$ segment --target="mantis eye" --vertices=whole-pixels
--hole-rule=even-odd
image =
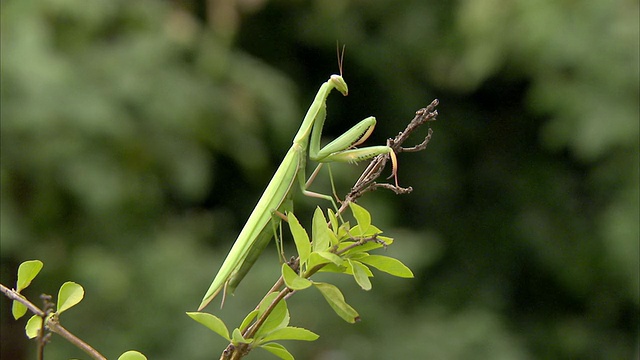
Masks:
[[[344,96],[348,96],[348,87],[342,76],[338,75],[331,75],[330,81],[331,81],[336,89],[341,92]]]

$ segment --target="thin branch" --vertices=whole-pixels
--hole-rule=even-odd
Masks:
[[[56,315],[49,317],[47,316],[47,312],[42,310],[25,298],[15,290],[9,288],[2,284],[0,284],[0,291],[11,300],[18,301],[24,305],[34,314],[40,317],[46,322],[42,328],[43,329],[47,328],[49,330],[61,336],[74,345],[82,350],[94,359],[99,360],[108,360],[102,354],[70,332],[60,324]]]
[[[47,327],[53,332],[61,336],[71,343],[77,347],[82,350],[94,359],[99,360],[107,360],[107,358],[105,357],[92,347],[70,332],[60,324],[57,316],[52,316],[47,323]]]
[[[53,313],[55,305],[52,301],[52,296],[47,294],[41,294],[40,297],[43,302],[43,311],[45,314],[44,316],[40,316],[41,325],[39,330],[37,339],[38,347],[37,349],[38,353],[38,360],[44,360],[44,349],[50,340],[51,336],[51,332],[46,330],[48,329],[46,325],[47,318],[49,314]]]
[[[6,295],[10,300],[14,300],[19,302],[26,306],[29,311],[38,316],[43,317],[45,316],[45,312],[25,298],[20,294],[14,290],[7,287],[0,283],[0,291]]]

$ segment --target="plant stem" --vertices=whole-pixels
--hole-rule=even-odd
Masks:
[[[39,336],[41,344],[39,344],[38,359],[43,359],[43,354],[44,344],[43,340],[46,335],[44,334],[45,328],[61,336],[96,360],[108,360],[102,354],[70,332],[60,324],[56,315],[48,317],[45,311],[39,308],[14,290],[9,288],[2,284],[0,284],[0,291],[6,295],[9,299],[20,302],[28,308],[34,314],[42,318],[44,326],[41,327],[41,333]]]

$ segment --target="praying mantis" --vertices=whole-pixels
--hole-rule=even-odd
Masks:
[[[292,210],[292,194],[295,189],[294,183],[298,182],[303,195],[329,200],[336,206],[331,196],[309,191],[308,189],[323,163],[338,162],[356,163],[381,154],[390,154],[393,166],[393,174],[397,187],[397,162],[394,151],[389,146],[375,146],[355,148],[367,139],[374,129],[376,122],[375,117],[367,117],[324,147],[320,148],[321,135],[326,116],[326,101],[333,88],[345,96],[349,93],[340,68],[340,75],[331,75],[329,79],[322,84],[306,114],[290,148],[276,171],[240,233],[206,293],[199,307],[199,311],[208,305],[221,290],[234,292],[234,290],[275,234],[275,229],[280,223],[282,214]],[[305,172],[307,158],[320,163],[307,182]]]

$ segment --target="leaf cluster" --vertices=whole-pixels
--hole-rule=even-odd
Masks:
[[[26,336],[30,339],[38,338],[39,359],[44,359],[44,347],[50,340],[50,332],[57,333],[70,342],[83,350],[94,359],[103,360],[107,359],[94,349],[60,325],[60,315],[81,302],[84,297],[84,288],[75,282],[67,281],[59,288],[57,300],[54,305],[51,301],[51,296],[45,295],[41,296],[45,304],[43,311],[22,296],[21,291],[28,287],[43,268],[43,263],[39,260],[29,260],[21,263],[18,269],[16,288],[11,290],[0,283],[0,287],[7,297],[13,299],[12,308],[12,316],[17,320],[24,316],[29,309],[34,313],[25,325]],[[119,356],[117,360],[147,360],[145,356],[138,351],[130,350]],[[57,304],[55,311],[52,309]]]
[[[228,328],[220,318],[212,314],[201,312],[187,312],[188,316],[230,342],[230,346],[223,352],[223,358],[237,358],[247,355],[253,348],[262,348],[283,359],[293,359],[293,355],[281,344],[274,341],[292,340],[313,341],[320,336],[307,329],[289,326],[290,317],[285,298],[290,297],[293,293],[313,287],[318,290],[334,312],[346,322],[354,323],[360,319],[358,312],[347,303],[344,296],[337,286],[326,282],[315,281],[310,278],[318,272],[327,272],[351,275],[362,290],[369,290],[373,287],[369,278],[373,276],[370,267],[398,277],[409,278],[413,277],[411,270],[398,260],[387,256],[369,254],[370,251],[389,246],[393,243],[393,239],[382,235],[382,231],[371,223],[371,214],[364,208],[352,202],[348,204],[357,223],[352,226],[329,208],[327,213],[329,220],[324,216],[322,209],[317,207],[312,217],[311,238],[292,211],[287,214],[287,222],[295,243],[298,257],[290,262],[283,262],[281,266],[281,280],[284,284],[284,289],[277,291],[278,283],[261,301],[259,306],[245,317],[240,326],[230,332]]]

